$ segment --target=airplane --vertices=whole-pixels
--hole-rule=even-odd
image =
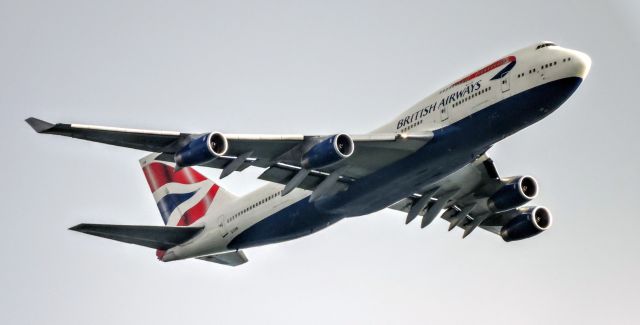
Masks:
[[[531,176],[500,177],[492,160],[486,153],[495,143],[542,119],[557,109],[575,92],[590,71],[591,59],[584,53],[543,41],[511,53],[445,86],[408,109],[389,122],[366,134],[339,133],[328,135],[270,134],[234,134],[145,130],[78,124],[51,123],[31,117],[25,121],[38,133],[59,135],[150,152],[140,163],[165,226],[80,224],[69,229],[88,234],[156,249],[157,259],[166,262],[192,258],[232,266],[240,265],[248,261],[243,249],[291,240],[317,232],[345,218],[361,216],[388,208],[406,213],[406,225],[421,216],[420,227],[425,228],[439,216],[449,223],[449,230],[461,228],[464,238],[478,228],[494,233],[507,242],[525,239],[540,234],[552,226],[552,214],[544,206],[526,206],[539,192],[537,181]],[[221,169],[220,179],[250,167],[265,169],[258,178],[270,183],[242,197],[236,196],[196,171],[195,166]]]

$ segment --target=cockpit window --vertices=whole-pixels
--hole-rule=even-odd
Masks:
[[[546,47],[550,46],[554,46],[557,44],[550,42],[546,42],[541,44],[536,47],[536,50]]]

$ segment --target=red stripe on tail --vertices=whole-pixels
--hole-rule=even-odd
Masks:
[[[184,168],[177,172],[175,172],[174,168],[168,165],[161,163],[153,162],[143,167],[143,171],[152,192],[154,192],[159,188],[170,182],[185,184],[194,184],[208,179],[190,167]]]
[[[194,206],[187,211],[180,219],[177,224],[177,226],[186,226],[190,225],[205,215],[214,199],[219,187],[218,185],[214,184],[209,190],[207,194]]]

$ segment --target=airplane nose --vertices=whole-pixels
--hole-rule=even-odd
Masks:
[[[572,72],[574,75],[583,79],[587,76],[590,70],[591,64],[592,62],[590,57],[586,54],[582,52],[576,51],[571,51],[571,55],[573,63]]]

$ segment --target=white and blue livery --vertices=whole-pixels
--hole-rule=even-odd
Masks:
[[[197,133],[143,130],[76,124],[53,124],[34,118],[26,120],[39,133],[61,135],[152,152],[140,162],[165,225],[157,226],[80,224],[70,229],[94,235],[156,249],[158,258],[163,261],[193,258],[234,266],[248,261],[242,249],[294,239],[316,232],[345,218],[365,215],[388,208],[406,212],[406,224],[420,217],[420,227],[425,227],[439,216],[450,223],[449,229],[462,228],[464,238],[478,228],[493,232],[506,241],[522,240],[541,233],[551,227],[552,219],[549,209],[539,206],[524,206],[538,194],[537,180],[530,176],[500,177],[486,151],[500,140],[544,118],[563,104],[576,90],[589,72],[591,61],[586,54],[547,42],[541,42],[510,54],[442,88],[387,123],[367,134],[297,135]],[[259,178],[271,183],[243,197],[237,197],[196,171],[195,166],[220,168],[222,178],[251,166],[265,169]]]

